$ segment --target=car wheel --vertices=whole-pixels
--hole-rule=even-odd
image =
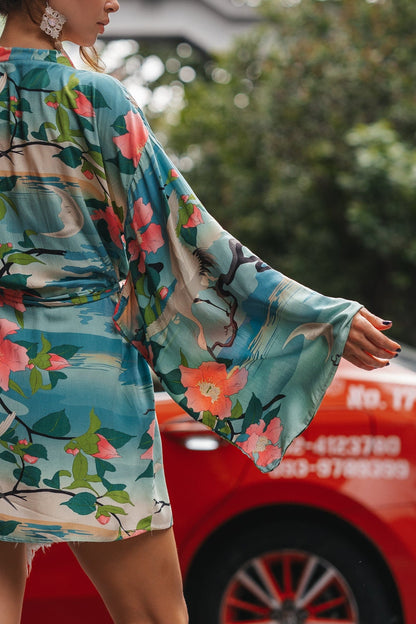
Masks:
[[[377,567],[357,545],[332,527],[318,526],[305,522],[277,522],[250,529],[217,544],[215,549],[210,545],[210,553],[203,556],[193,568],[186,586],[191,624],[370,624],[398,624],[402,621],[389,600],[389,595]]]

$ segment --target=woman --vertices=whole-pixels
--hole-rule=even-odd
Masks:
[[[26,575],[27,551],[55,541],[67,541],[101,594],[115,622],[181,624],[187,621],[164,475],[149,363],[175,400],[193,416],[236,445],[264,471],[276,467],[289,443],[309,424],[342,356],[366,370],[386,366],[401,348],[380,332],[392,325],[370,314],[357,303],[324,297],[273,271],[222,229],[205,210],[163,152],[127,91],[109,76],[75,69],[61,50],[62,39],[91,47],[119,6],[117,0],[39,0],[0,0],[0,12],[8,17],[0,42],[0,388],[0,599],[4,624],[19,622]]]

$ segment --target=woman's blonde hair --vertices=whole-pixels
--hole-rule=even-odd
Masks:
[[[40,25],[46,4],[45,0],[0,0],[0,16],[7,16],[10,12],[22,10],[26,11],[30,18],[36,25]],[[97,52],[94,46],[86,47],[80,46],[80,56],[83,62],[89,67],[95,71],[104,71],[104,65]]]

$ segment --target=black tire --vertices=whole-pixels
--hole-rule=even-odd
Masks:
[[[240,533],[212,543],[201,555],[191,570],[186,583],[186,592],[191,624],[221,624],[248,623],[305,624],[331,621],[335,624],[402,624],[400,608],[396,606],[378,566],[350,536],[344,536],[338,529],[322,524],[296,520],[294,522],[286,520],[245,528]],[[283,580],[283,568],[287,576]]]

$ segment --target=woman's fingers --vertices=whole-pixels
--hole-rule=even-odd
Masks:
[[[357,366],[366,370],[370,370],[383,367],[387,365],[391,359],[397,356],[401,349],[399,344],[382,333],[384,330],[389,329],[392,325],[390,321],[386,321],[374,315],[363,307],[355,316],[352,322],[349,336],[344,349],[343,357]]]

